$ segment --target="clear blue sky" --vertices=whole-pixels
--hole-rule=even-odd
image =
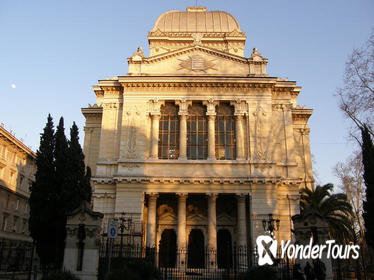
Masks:
[[[185,10],[186,6],[195,5],[195,1],[180,0],[140,1],[49,0],[42,1],[0,0],[0,121],[34,150],[38,149],[40,133],[45,125],[47,114],[51,113],[57,124],[59,116],[64,116],[67,128],[75,121],[79,125],[82,140],[84,120],[79,108],[95,103],[95,96],[91,88],[99,79],[127,74],[127,59],[140,45],[148,56],[147,34],[160,14],[168,10]],[[335,95],[336,88],[342,85],[345,61],[353,48],[361,46],[367,39],[374,24],[374,1],[322,0],[309,1],[295,0],[241,1],[199,0],[197,4],[207,6],[208,10],[225,10],[236,17],[247,36],[245,55],[249,56],[253,47],[257,47],[262,54],[269,59],[268,72],[271,76],[287,77],[298,82],[302,89],[299,99],[299,104],[315,110],[310,120],[312,153],[314,157],[314,169],[318,172],[320,183],[337,182],[332,170],[336,163],[345,159],[355,146],[347,140],[347,128],[349,124],[338,110]]]

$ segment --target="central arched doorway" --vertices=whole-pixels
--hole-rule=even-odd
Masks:
[[[192,229],[189,235],[188,244],[188,268],[204,268],[205,266],[205,256],[204,236],[201,230],[199,229]]]
[[[232,266],[232,243],[231,234],[229,230],[225,229],[220,229],[217,233],[217,260],[218,268],[231,268]]]
[[[165,229],[162,234],[161,237],[159,249],[159,263],[160,267],[175,267],[176,261],[176,234],[174,230],[172,229]]]

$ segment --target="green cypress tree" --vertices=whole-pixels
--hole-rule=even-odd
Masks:
[[[47,123],[40,138],[40,146],[37,152],[37,157],[36,162],[37,170],[35,174],[35,180],[30,188],[30,197],[29,202],[30,206],[29,229],[31,236],[36,244],[36,249],[41,261],[41,263],[44,267],[54,261],[54,251],[50,249],[54,244],[54,230],[53,225],[54,215],[53,210],[55,206],[53,202],[53,196],[51,189],[55,182],[54,153],[55,142],[54,133],[54,127],[52,118],[49,113],[47,120]]]
[[[361,129],[362,135],[362,157],[364,168],[364,178],[366,189],[366,201],[363,202],[363,217],[365,225],[366,230],[365,235],[367,243],[370,247],[374,248],[374,147],[370,136],[369,131],[366,125]]]
[[[68,164],[69,172],[68,177],[71,190],[71,203],[68,210],[71,211],[78,207],[83,200],[90,201],[91,197],[91,190],[90,181],[91,173],[89,169],[85,173],[84,155],[81,147],[79,143],[79,133],[78,128],[74,122],[72,127],[70,131],[70,137],[68,153]]]
[[[68,151],[68,143],[65,135],[64,120],[62,116],[56,129],[55,140],[55,147],[54,151],[55,163],[55,183],[52,188],[53,188],[53,198],[55,205],[54,211],[55,215],[54,225],[55,231],[55,264],[57,267],[61,266],[63,261],[64,247],[64,243],[66,236],[66,202],[68,198],[66,194],[67,186],[67,182],[66,178],[68,173],[67,167],[68,159],[67,155]]]

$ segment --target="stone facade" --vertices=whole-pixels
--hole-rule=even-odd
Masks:
[[[204,238],[198,243],[216,250],[222,240],[244,246],[253,246],[256,236],[263,233],[262,220],[267,219],[269,212],[280,221],[280,229],[274,234],[277,239],[290,239],[291,216],[299,213],[299,188],[313,185],[308,120],[313,111],[297,105],[297,98],[301,88],[293,81],[269,76],[266,69],[268,61],[254,48],[250,58],[244,57],[244,47],[246,36],[233,16],[224,12],[208,12],[205,7],[190,7],[185,12],[173,11],[162,14],[149,34],[150,57],[146,57],[141,47],[128,59],[129,71],[126,75],[102,80],[93,88],[97,98],[96,104],[81,110],[86,119],[84,147],[86,162],[93,170],[93,200],[94,210],[104,213],[104,222],[125,212],[141,225],[140,229],[143,233],[143,245],[161,247],[168,232],[176,236],[176,248],[187,248],[195,239]]]
[[[6,239],[27,241],[31,241],[28,230],[29,207],[28,203],[29,193],[29,188],[34,180],[34,174],[36,170],[36,154],[29,148],[16,138],[2,126],[0,126],[0,239]]]

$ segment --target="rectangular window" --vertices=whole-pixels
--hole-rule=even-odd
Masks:
[[[205,109],[201,104],[194,104],[190,108],[188,117],[187,118],[187,158],[195,160],[200,159],[207,159],[208,138],[207,125],[207,120],[206,116]]]
[[[217,114],[215,122],[215,141],[216,159],[223,160],[232,160],[236,158],[235,127],[235,122],[233,109],[230,105],[226,104],[220,104],[217,109]]]
[[[6,208],[8,209],[10,205],[10,196],[8,193],[6,203]]]
[[[18,218],[19,217],[15,216],[13,218],[13,230],[12,228],[13,232],[17,232],[18,228],[17,229],[18,222]]]
[[[178,159],[179,155],[179,120],[177,112],[177,106],[171,103],[166,103],[161,109],[161,116],[159,126],[159,155],[158,155],[160,159]]]
[[[21,189],[23,189],[24,177],[23,175],[20,175],[20,179],[19,184]]]
[[[8,216],[9,215],[5,214],[3,215],[2,228],[3,231],[7,231],[8,221]]]
[[[23,234],[27,232],[27,219],[23,219],[22,228],[22,232]]]
[[[15,176],[15,172],[11,171],[10,174],[10,180],[9,181],[11,185],[14,185],[16,179]]]

